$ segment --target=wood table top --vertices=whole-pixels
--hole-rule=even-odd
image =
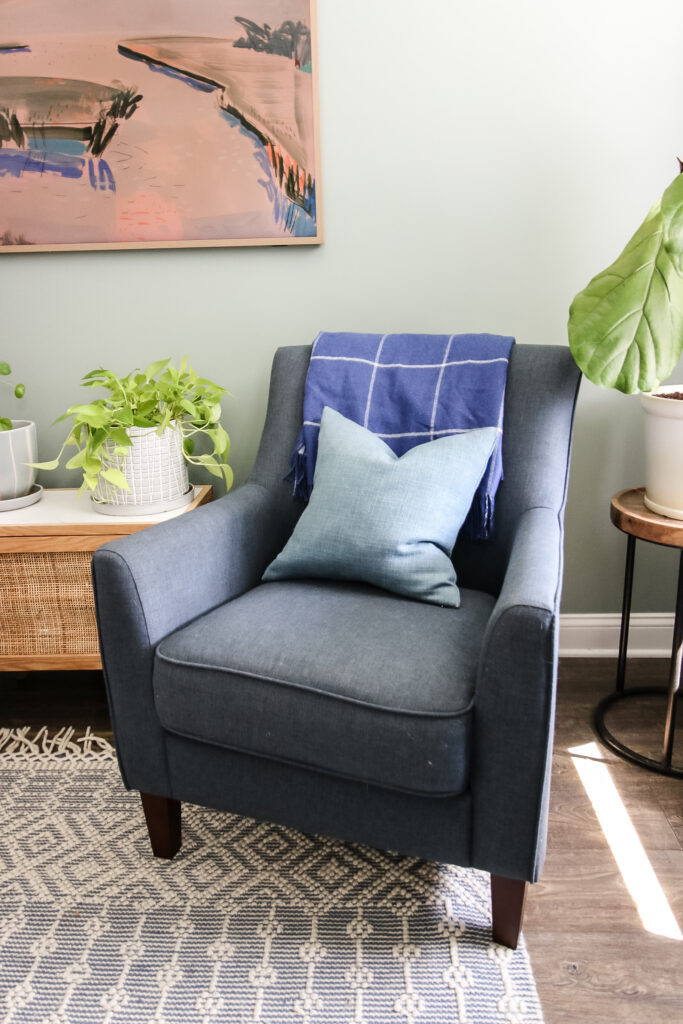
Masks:
[[[613,524],[621,531],[647,541],[668,546],[683,547],[683,521],[663,516],[648,509],[643,501],[644,487],[624,489],[616,494],[611,499],[610,517]]]

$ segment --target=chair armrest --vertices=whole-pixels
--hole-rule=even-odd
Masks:
[[[546,506],[528,509],[520,518],[501,592],[488,625],[479,666],[475,702],[475,741],[472,783],[474,815],[473,838],[473,862],[495,874],[536,882],[544,860],[557,674],[557,643],[559,600],[562,577],[562,515]]]
[[[159,795],[170,795],[165,770],[164,742],[153,701],[152,677],[155,648],[162,638],[198,616],[252,588],[286,540],[276,497],[262,486],[251,483],[199,509],[102,546],[94,553],[92,566],[99,639],[111,715],[123,778],[127,786]]]

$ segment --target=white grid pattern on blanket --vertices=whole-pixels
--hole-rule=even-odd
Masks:
[[[430,430],[394,433],[376,432],[376,437],[392,439],[418,437],[435,438],[439,436],[453,435],[467,432],[467,428],[451,428],[438,430],[434,430],[439,395],[444,372],[447,367],[469,365],[484,365],[496,363],[509,363],[508,357],[500,357],[481,359],[449,360],[450,351],[455,335],[450,335],[442,362],[432,363],[383,363],[379,361],[384,343],[389,335],[382,335],[374,360],[358,357],[331,355],[315,355],[316,346],[319,338],[315,339],[311,360],[361,363],[374,367],[369,387],[363,426],[368,427],[372,395],[378,369],[439,369],[439,375],[436,383],[431,417]],[[501,434],[504,406],[504,393],[499,408],[496,428]],[[304,426],[320,427],[320,420],[304,420]],[[493,461],[491,461],[488,472],[489,478],[493,471]]]
[[[384,369],[400,368],[407,369],[432,369],[463,365],[484,365],[498,362],[507,363],[510,362],[505,356],[479,360],[474,359],[452,360],[434,363],[409,364],[401,363],[379,363],[375,360],[360,357],[317,355],[311,355],[311,361],[336,361],[360,363]]]

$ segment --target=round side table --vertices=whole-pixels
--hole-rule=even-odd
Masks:
[[[683,768],[672,764],[677,699],[679,695],[683,660],[683,521],[668,518],[648,510],[643,501],[644,487],[622,490],[612,497],[610,514],[612,523],[627,535],[627,547],[616,687],[616,691],[601,701],[595,711],[594,722],[597,733],[605,744],[621,757],[648,769],[669,776],[683,778]],[[636,538],[653,543],[680,549],[678,583],[672,651],[668,687],[640,687],[624,690]],[[636,697],[650,696],[654,694],[667,695],[667,703],[661,761],[649,758],[625,745],[612,734],[605,724],[605,716],[608,709],[615,704]]]

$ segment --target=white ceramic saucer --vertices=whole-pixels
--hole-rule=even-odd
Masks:
[[[30,505],[40,500],[43,494],[43,487],[35,483],[29,492],[25,495],[16,498],[0,500],[0,512],[19,509]]]

